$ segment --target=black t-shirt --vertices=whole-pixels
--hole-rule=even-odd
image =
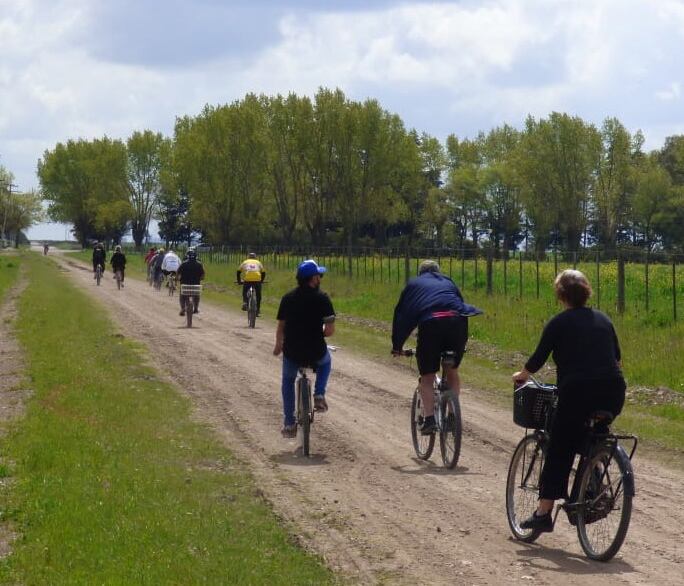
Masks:
[[[565,310],[551,319],[545,327],[537,348],[525,365],[528,371],[535,372],[541,368],[550,354],[557,366],[558,385],[565,381],[608,379],[622,376],[618,363],[621,359],[620,347],[612,322],[603,312],[586,307]]]
[[[286,357],[300,365],[312,365],[320,360],[325,354],[327,347],[323,333],[323,324],[334,321],[335,314],[331,301],[327,295],[319,290],[306,286],[301,286],[287,293],[281,300],[277,316],[278,321],[285,321],[284,343],[283,352]]]
[[[198,285],[204,277],[205,273],[204,272],[203,265],[198,261],[193,259],[188,259],[180,265],[177,273],[181,284]]]

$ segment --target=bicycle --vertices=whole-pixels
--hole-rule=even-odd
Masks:
[[[297,426],[297,433],[301,435],[302,454],[307,457],[310,455],[310,439],[311,427],[314,421],[315,410],[313,407],[313,399],[310,379],[307,375],[307,370],[316,371],[310,367],[302,366],[298,368],[298,376],[295,384],[296,404],[296,409],[295,413]],[[337,350],[337,346],[328,346],[328,350],[333,352]]]
[[[122,273],[120,269],[115,270],[115,277],[117,285],[117,289],[119,290],[122,288],[123,284]]]
[[[101,281],[103,272],[103,268],[99,263],[97,266],[96,264],[95,277],[97,286],[100,286]]]
[[[193,314],[197,305],[195,299],[198,299],[201,293],[202,286],[198,285],[180,284],[180,294],[184,299],[183,309],[186,317],[186,323],[188,328],[192,327]]]
[[[256,320],[258,314],[258,310],[257,301],[256,291],[252,283],[240,282],[235,283],[241,286],[248,284],[249,286],[247,290],[247,312],[248,328],[255,328]]]
[[[444,466],[449,469],[453,469],[457,465],[460,455],[462,436],[462,421],[459,397],[448,387],[447,378],[447,369],[452,368],[455,360],[455,353],[451,351],[441,352],[441,376],[436,377],[434,385],[434,413],[440,440],[440,450]],[[422,460],[428,460],[431,456],[434,448],[436,432],[429,435],[423,435],[419,432],[424,420],[423,405],[419,385],[414,392],[411,408],[411,431],[413,446],[417,457]],[[400,351],[400,355],[410,357],[415,355],[414,349]]]
[[[172,297],[174,296],[176,288],[176,273],[174,272],[170,272],[167,279],[168,295]]]
[[[161,288],[164,280],[164,276],[162,272],[160,271],[156,271],[154,272],[153,281],[153,287],[155,291],[161,291]]]
[[[617,435],[610,432],[608,426],[614,418],[612,412],[596,411],[587,419],[587,435],[579,454],[569,496],[557,506],[553,519],[554,526],[561,508],[565,512],[570,523],[576,527],[579,541],[586,556],[593,560],[608,561],[617,554],[626,536],[630,521],[635,485],[631,461],[637,447],[638,439],[632,435]],[[514,420],[516,424],[534,431],[525,435],[514,451],[508,471],[506,491],[506,509],[509,526],[515,538],[526,543],[534,542],[541,533],[538,529],[522,529],[519,524],[536,510],[540,478],[558,400],[557,386],[543,384],[531,376],[529,381],[514,390]],[[630,453],[620,444],[620,440],[633,441]]]

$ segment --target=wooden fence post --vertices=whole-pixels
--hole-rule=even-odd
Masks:
[[[617,256],[617,311],[619,314],[623,314],[625,310],[625,265],[624,258],[618,251]]]
[[[487,252],[486,261],[486,291],[487,295],[492,295],[493,291],[493,258],[492,249],[488,248]]]

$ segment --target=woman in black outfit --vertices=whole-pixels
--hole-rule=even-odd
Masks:
[[[540,479],[540,491],[537,511],[528,519],[521,523],[521,528],[552,532],[553,527],[551,514],[555,500],[567,496],[568,479],[575,455],[584,436],[585,423],[591,412],[604,409],[616,416],[621,412],[624,403],[626,386],[621,370],[621,359],[619,343],[612,323],[604,313],[585,306],[593,290],[584,274],[576,270],[566,270],[559,274],[554,283],[555,294],[566,309],[547,322],[537,348],[522,370],[512,376],[517,385],[524,383],[530,375],[540,369],[551,354],[557,367],[558,404],[546,457]]]

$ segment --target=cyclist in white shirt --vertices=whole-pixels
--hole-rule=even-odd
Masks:
[[[171,273],[176,273],[181,263],[180,259],[177,255],[173,250],[169,249],[169,250],[164,257],[161,268],[163,273],[167,276]]]

